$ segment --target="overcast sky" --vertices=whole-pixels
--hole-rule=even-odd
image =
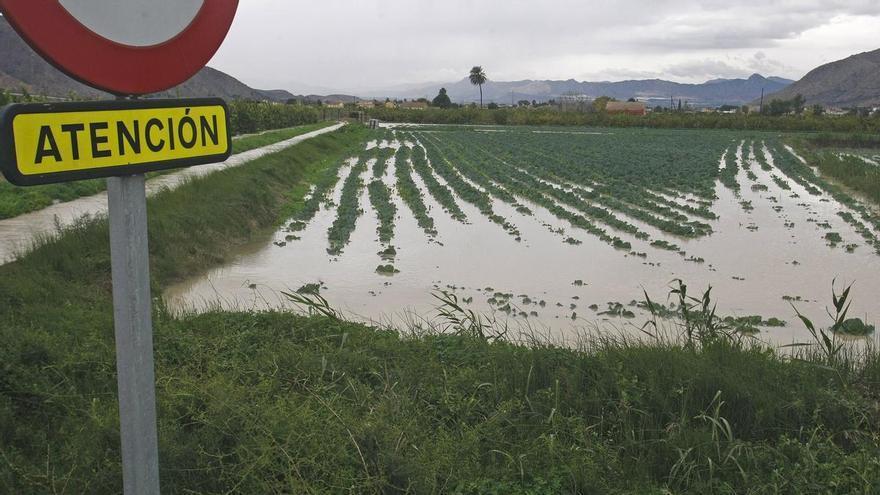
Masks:
[[[714,78],[744,77],[756,72],[797,79],[818,65],[880,47],[880,0],[347,0],[304,2],[287,0],[242,0],[230,35],[211,65],[255,86],[305,92],[337,91],[360,92],[415,83],[450,82],[462,79],[473,65],[483,65],[492,80],[546,79],[613,80],[656,77],[683,82],[701,82]]]

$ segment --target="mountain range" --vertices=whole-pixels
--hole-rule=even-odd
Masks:
[[[755,74],[746,79],[716,79],[700,84],[686,84],[656,79],[613,82],[582,82],[571,79],[563,81],[555,80],[528,80],[508,82],[490,81],[483,85],[483,102],[508,103],[524,100],[544,102],[569,96],[582,96],[590,98],[605,96],[623,100],[634,98],[658,105],[668,105],[672,101],[683,100],[694,106],[716,106],[726,104],[741,105],[760,97],[763,91],[767,94],[777,92],[792,84],[792,80]],[[441,87],[445,87],[453,102],[464,103],[479,101],[479,90],[466,78],[454,83],[429,85],[399,90],[377,91],[375,97],[412,98],[426,97],[433,98]]]
[[[573,80],[555,80],[489,81],[483,86],[484,102],[509,103],[524,100],[546,101],[571,96],[593,98],[606,95],[620,100],[635,98],[657,105],[677,104],[680,99],[695,107],[705,107],[725,104],[738,105],[758,101],[763,91],[766,102],[775,99],[789,99],[801,93],[809,104],[843,107],[880,105],[880,49],[859,54],[818,67],[797,82],[777,77],[767,77],[757,74],[741,79],[714,79],[701,84],[686,84],[656,79],[613,82],[585,82]],[[72,94],[87,98],[107,98],[111,96],[73,80],[42,59],[21,38],[0,15],[0,87],[15,92],[23,88],[33,94],[65,98]],[[206,67],[186,83],[156,96],[161,97],[191,97],[214,96],[230,99],[285,101],[291,99],[354,102],[359,98],[346,94],[297,96],[286,90],[264,90],[252,88],[235,78],[216,69]],[[400,99],[433,98],[443,86],[455,103],[479,102],[479,91],[466,79],[445,84],[418,84],[370,91],[360,97],[381,99],[390,98]]]
[[[760,96],[762,88],[768,93],[783,89],[792,81],[776,78],[765,78],[757,74],[747,79],[720,79],[701,84],[684,84],[660,80],[610,82],[544,81],[488,82],[483,88],[485,101],[503,103],[522,100],[547,101],[569,95],[596,97],[604,95],[619,99],[638,98],[664,104],[681,99],[697,106],[744,103]],[[87,98],[102,98],[110,96],[84,85],[70,78],[45,61],[26,44],[4,19],[0,18],[0,86],[14,91],[24,88],[33,94],[47,96],[66,97],[72,94]],[[344,94],[296,96],[286,90],[263,90],[252,88],[231,76],[215,69],[206,67],[186,83],[156,96],[161,97],[182,97],[215,96],[231,99],[239,98],[260,100],[283,101],[294,98],[309,100],[356,101],[356,97]],[[387,98],[433,98],[441,87],[446,87],[453,101],[464,103],[479,100],[479,93],[466,79],[454,83],[426,85],[376,91],[363,97]]]
[[[873,107],[880,106],[880,49],[862,53],[818,67],[807,74],[804,78],[773,95],[771,99],[790,99],[799,94],[805,97],[806,103],[845,108],[852,107]]]
[[[2,16],[0,16],[0,87],[15,92],[25,89],[32,94],[64,98],[73,94],[83,98],[110,98],[107,94],[75,81],[44,60],[26,44]],[[285,101],[295,96],[284,90],[263,90],[255,89],[224,73],[210,67],[206,67],[188,81],[177,87],[155,96],[160,97],[190,97],[215,96],[227,99],[247,99]]]

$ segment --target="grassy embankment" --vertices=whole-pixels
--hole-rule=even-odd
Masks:
[[[880,206],[880,167],[869,164],[855,156],[838,156],[834,153],[824,152],[816,155],[816,160],[809,163],[815,164],[821,172],[849,188],[863,195],[877,206]]]
[[[875,153],[880,147],[880,137],[873,135],[854,134],[850,135],[823,135],[808,139],[801,139],[796,141],[796,145],[800,154],[812,165],[816,166],[821,174],[830,178],[843,186],[862,195],[876,206],[880,206],[880,167],[868,163],[850,153],[861,150],[869,154]]]
[[[58,201],[63,202],[98,193],[106,189],[106,181],[102,179],[61,184],[56,184],[26,188],[14,186],[0,178],[0,219],[10,218],[47,207]],[[239,153],[276,143],[332,125],[335,122],[322,122],[266,132],[261,134],[251,135],[233,141],[233,153]]]
[[[649,346],[607,341],[572,349],[536,343],[529,347],[484,338],[466,321],[451,324],[461,335],[404,335],[325,317],[308,318],[287,313],[212,313],[175,319],[158,309],[155,324],[162,483],[165,493],[870,493],[880,485],[880,433],[879,428],[880,362],[874,354],[858,365],[839,353],[812,353],[797,361],[707,333],[693,345],[662,343]],[[121,488],[106,222],[84,223],[17,262],[0,267],[0,463],[0,493],[117,493]],[[170,282],[222,262],[233,247],[272,227],[296,209],[307,189],[304,179],[316,177],[324,167],[353,154],[366,138],[364,129],[351,127],[239,168],[216,173],[150,200],[151,259],[156,294]],[[697,334],[707,329],[691,317]],[[451,318],[467,316],[452,310]]]

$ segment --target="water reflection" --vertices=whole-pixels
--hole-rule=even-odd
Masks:
[[[470,221],[467,225],[453,220],[427,192],[424,184],[414,175],[439,234],[431,242],[396,193],[393,197],[398,210],[394,243],[398,252],[394,265],[401,272],[391,278],[374,272],[383,246],[378,242],[376,217],[363,190],[359,201],[363,211],[349,244],[340,256],[328,257],[327,231],[336,214],[331,204],[326,204],[297,240],[280,247],[288,234],[283,230],[243,248],[233,263],[168,289],[165,296],[172,308],[194,310],[218,306],[239,309],[263,309],[292,306],[281,291],[294,291],[305,284],[320,282],[325,288],[322,293],[334,307],[356,319],[402,325],[408,317],[433,313],[438,301],[431,294],[443,290],[456,294],[472,310],[547,331],[559,337],[576,336],[583,328],[599,324],[638,333],[646,314],[634,304],[647,292],[656,301],[665,302],[671,280],[689,281],[692,295],[711,287],[720,314],[738,316],[755,315],[787,321],[786,327],[762,329],[760,338],[783,345],[808,337],[791,304],[816,322],[827,323],[826,306],[831,305],[831,282],[836,279],[838,288],[854,282],[854,300],[850,314],[870,321],[880,313],[880,257],[869,247],[863,245],[851,253],[828,244],[824,237],[829,230],[840,233],[844,240],[862,243],[860,234],[836,214],[847,208],[827,196],[815,197],[790,180],[791,191],[782,189],[771,176],[785,177],[780,170],[763,171],[749,148],[740,143],[737,155],[751,162],[752,180],[742,168],[737,178],[742,187],[739,197],[719,183],[711,209],[720,217],[710,222],[714,235],[695,239],[675,239],[693,262],[675,252],[659,250],[624,233],[615,233],[633,244],[633,251],[646,253],[645,258],[624,253],[558,219],[541,206],[522,201],[534,214],[527,217],[505,202],[494,200],[493,209],[520,229],[522,241],[517,242],[497,224],[490,222],[472,204],[458,201]],[[636,317],[630,319],[602,313],[618,304]],[[382,180],[394,190],[394,164]],[[637,227],[660,239],[661,233],[641,223]],[[571,235],[583,243],[575,246],[562,241]],[[334,203],[339,199],[341,180],[333,194]],[[767,190],[752,190],[753,184],[764,184]],[[498,311],[509,302],[512,313]],[[684,203],[694,197],[669,198]],[[497,293],[508,295],[501,305]]]

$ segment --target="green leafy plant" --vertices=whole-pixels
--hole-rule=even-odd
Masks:
[[[325,298],[318,293],[306,293],[295,292],[291,293],[282,291],[281,293],[292,302],[304,308],[309,315],[317,315],[322,316],[336,320],[342,320],[341,316],[330,304]]]
[[[831,367],[839,363],[845,343],[838,339],[836,329],[842,329],[847,322],[847,315],[851,306],[850,293],[853,285],[848,286],[838,295],[832,283],[832,298],[834,314],[828,309],[827,313],[832,319],[832,324],[829,329],[819,328],[808,318],[803,315],[792,303],[792,307],[809,332],[813,340],[813,344],[794,344],[787,347],[811,347],[818,348],[823,358]]]
[[[446,327],[454,334],[469,337],[477,338],[487,341],[495,341],[503,339],[507,336],[508,332],[506,325],[501,325],[497,321],[478,314],[472,310],[464,308],[455,294],[443,291],[438,293],[434,293],[433,297],[440,303],[436,309],[439,315],[444,322]]]

